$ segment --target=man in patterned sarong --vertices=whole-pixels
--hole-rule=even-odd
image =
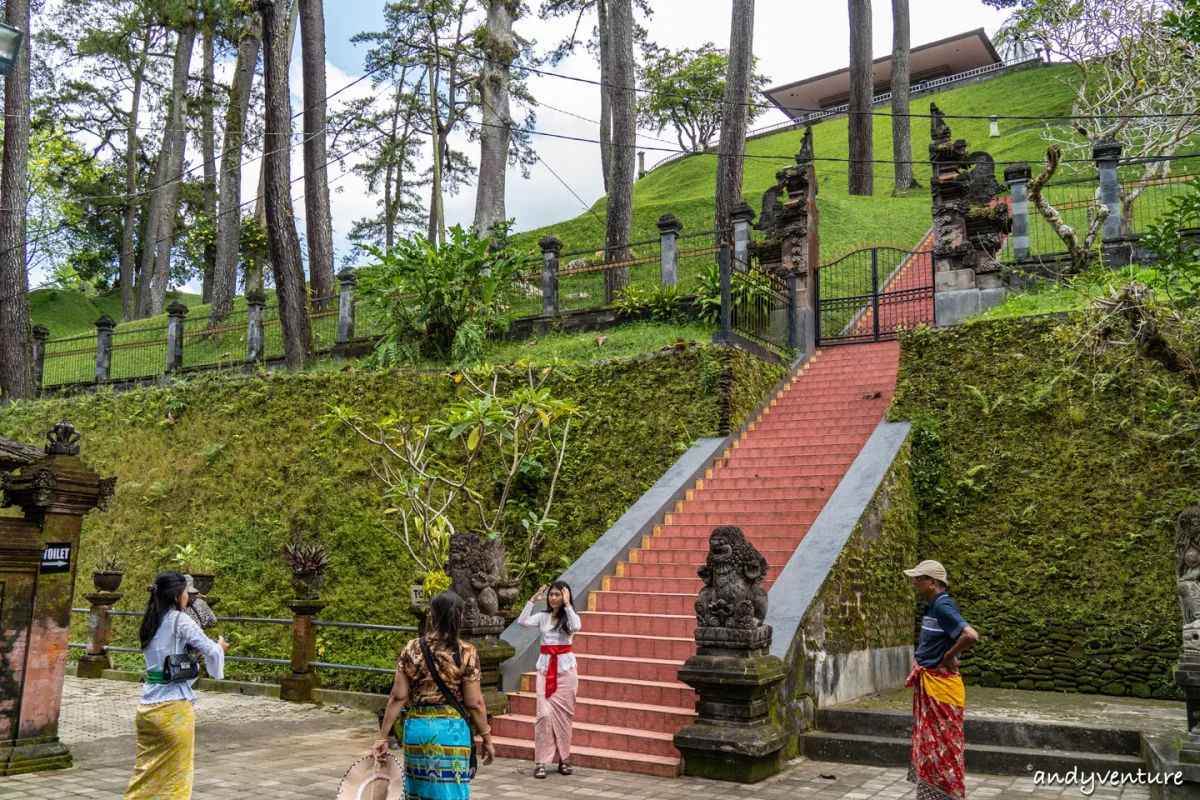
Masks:
[[[963,619],[956,604],[947,592],[947,572],[938,561],[926,560],[903,573],[914,579],[914,592],[926,605],[914,666],[905,684],[913,689],[912,754],[908,780],[917,784],[917,800],[966,800],[963,723],[965,692],[958,666],[958,655],[978,642],[980,636]]]

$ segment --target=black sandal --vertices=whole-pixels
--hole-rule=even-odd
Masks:
[[[546,768],[543,766],[537,766],[534,771],[533,776],[537,779],[546,779]]]
[[[561,762],[558,768],[558,772],[563,775],[573,775],[573,769],[569,762]]]

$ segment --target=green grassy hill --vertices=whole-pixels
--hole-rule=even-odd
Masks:
[[[920,187],[892,197],[893,172],[890,164],[876,164],[874,197],[849,197],[845,163],[817,161],[821,252],[825,260],[865,243],[888,242],[906,246],[915,245],[931,225],[928,185],[928,119],[913,118],[913,158]],[[988,150],[997,161],[1039,160],[1046,151],[1039,124],[1023,120],[1001,121],[1001,137],[989,139],[987,115],[1027,116],[1069,113],[1070,93],[1056,78],[1067,74],[1062,67],[1043,66],[1019,71],[981,83],[916,99],[911,106],[914,113],[926,113],[932,100],[947,114],[976,115],[983,119],[949,119],[955,138],[966,138],[972,149]],[[657,218],[672,211],[685,225],[684,235],[712,229],[716,157],[708,154],[683,158],[651,172],[634,186],[633,240],[657,239]],[[50,288],[31,293],[32,321],[48,326],[52,339],[93,333],[95,320],[105,313],[119,319],[120,300],[118,291],[90,297]],[[775,184],[775,172],[789,164],[798,148],[802,131],[792,129],[748,142],[743,197],[758,212],[763,192]],[[549,232],[563,239],[566,251],[599,249],[604,239],[605,199],[599,199],[589,213],[515,236],[520,245],[535,248],[537,239]],[[818,158],[848,158],[847,119],[841,118],[813,125],[815,152]],[[875,158],[891,160],[891,120],[885,107],[874,121]],[[198,295],[171,293],[167,301],[178,300],[192,308],[192,318],[208,314]],[[580,293],[576,299],[565,286],[559,302],[563,308],[594,304],[594,292]],[[163,327],[165,316],[118,326],[118,332]],[[688,260],[681,264],[681,279],[687,289],[698,264]],[[635,276],[635,282],[657,285],[658,277],[647,274]],[[703,240],[680,247],[684,251],[711,246]],[[525,311],[536,313],[538,303],[534,297]],[[214,342],[212,348],[227,348],[225,342]],[[244,311],[244,300],[238,299],[237,311]]]
[[[817,161],[821,252],[826,259],[870,241],[915,245],[931,225],[928,158],[929,120],[919,117],[912,119],[913,160],[917,162],[915,174],[922,187],[892,197],[893,175],[891,164],[876,164],[874,197],[849,197],[847,190],[847,164]],[[955,138],[966,138],[972,150],[986,150],[998,161],[1025,160],[1038,162],[1046,150],[1038,124],[1023,120],[1001,121],[999,138],[989,138],[987,115],[1027,116],[1064,114],[1070,111],[1070,91],[1055,78],[1068,74],[1063,67],[1045,66],[1013,72],[985,82],[914,99],[912,113],[928,113],[929,103],[934,101],[945,114],[982,116],[978,120],[948,119]],[[685,224],[684,234],[709,230],[713,227],[713,202],[717,159],[713,153],[683,158],[653,171],[635,184],[632,240],[657,238],[656,219],[671,211]],[[775,184],[775,175],[798,150],[803,130],[791,130],[747,142],[743,198],[759,213],[763,192]],[[605,199],[599,199],[589,211],[573,219],[519,234],[517,240],[532,247],[543,234],[552,233],[563,240],[565,251],[601,248],[604,238]],[[840,118],[813,125],[815,155],[819,158],[848,158],[847,118]],[[881,108],[873,126],[875,159],[892,160],[890,109]]]

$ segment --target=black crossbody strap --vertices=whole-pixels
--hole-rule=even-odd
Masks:
[[[471,777],[473,778],[477,768],[477,759],[476,746],[470,720],[463,706],[448,688],[437,670],[436,663],[427,642],[424,637],[418,639],[423,655],[426,666],[432,678],[446,701],[462,718],[467,725],[470,738],[470,763]]]

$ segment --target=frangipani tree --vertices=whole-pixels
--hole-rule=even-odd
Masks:
[[[525,542],[519,559],[510,559],[512,580],[520,580],[530,567],[547,531],[557,525],[551,514],[557,484],[568,445],[572,418],[580,411],[571,401],[554,397],[546,383],[552,371],[523,364],[521,385],[509,391],[501,391],[502,372],[490,368],[456,374],[455,381],[467,383],[474,395],[453,403],[436,419],[426,422],[395,411],[372,423],[347,405],[334,406],[321,420],[327,432],[346,431],[377,449],[378,460],[371,468],[384,487],[382,525],[402,543],[415,564],[429,577],[439,578],[449,553],[449,537],[463,528],[491,538],[515,529],[515,520],[507,513],[517,482],[537,464],[549,479],[537,504],[520,519]],[[539,455],[553,462],[552,470],[540,465]]]

